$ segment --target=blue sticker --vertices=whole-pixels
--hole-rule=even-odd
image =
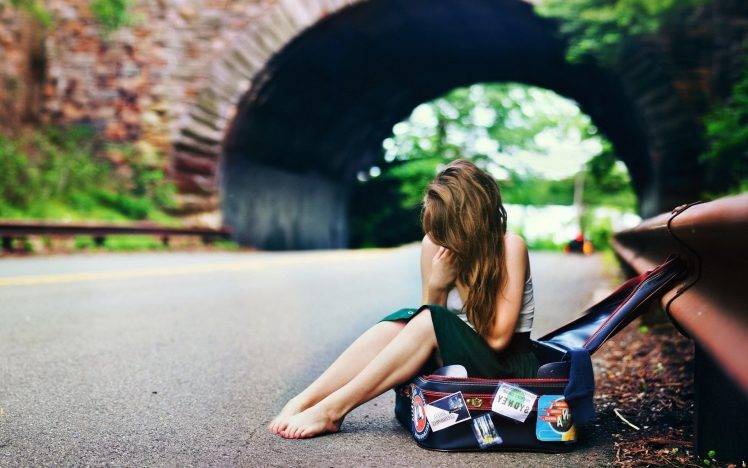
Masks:
[[[498,445],[503,443],[503,440],[498,433],[492,421],[490,413],[487,413],[472,420],[472,425],[474,434],[481,449],[494,445]]]
[[[536,425],[536,436],[538,440],[551,442],[558,441],[563,441],[567,442],[576,441],[576,432],[569,406],[562,395],[544,395],[539,397]]]
[[[425,410],[426,402],[425,398],[421,389],[415,385],[411,385],[411,401],[412,423],[412,430],[414,438],[420,441],[424,440],[428,436],[430,429]]]

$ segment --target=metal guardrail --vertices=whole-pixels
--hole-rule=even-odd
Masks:
[[[679,254],[689,265],[689,273],[680,286],[663,295],[662,305],[677,327],[695,341],[696,352],[694,381],[696,408],[696,449],[702,455],[715,448],[719,456],[735,461],[747,460],[748,454],[748,424],[745,419],[748,412],[748,193],[704,203],[687,205],[644,221],[635,228],[616,233],[612,245],[620,259],[638,273],[651,269],[671,254]]]
[[[693,284],[678,295],[678,288],[664,295],[663,303],[671,317],[718,362],[723,365],[726,372],[748,393],[748,276],[748,194],[688,206],[675,216],[669,212],[647,220],[634,228],[616,234],[613,243],[615,251],[627,264],[640,273],[649,269],[662,261],[671,253],[679,253],[687,258],[693,266],[692,276],[685,281]]]
[[[138,223],[125,225],[90,223],[33,222],[17,221],[0,221],[0,234],[3,249],[10,250],[13,239],[22,238],[28,236],[68,237],[80,235],[92,236],[97,245],[103,245],[107,235],[150,235],[159,237],[164,244],[168,245],[170,238],[180,236],[193,236],[200,237],[203,243],[207,244],[219,239],[229,239],[231,234],[228,228],[216,229],[195,227],[191,228],[181,228],[161,226],[149,223]]]

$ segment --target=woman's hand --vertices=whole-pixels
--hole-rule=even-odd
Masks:
[[[431,269],[428,281],[428,286],[432,291],[439,292],[446,291],[454,282],[457,276],[458,271],[453,253],[448,249],[444,247],[439,247],[431,262]]]

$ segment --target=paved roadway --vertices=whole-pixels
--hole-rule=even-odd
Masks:
[[[309,383],[353,338],[385,314],[400,307],[417,305],[419,299],[418,246],[410,245],[395,249],[364,251],[324,251],[301,253],[176,253],[107,254],[0,259],[0,465],[77,464],[151,465],[160,464],[321,465],[463,465],[467,463],[518,465],[598,465],[610,460],[610,441],[593,427],[578,452],[562,457],[538,454],[445,454],[419,449],[393,418],[391,391],[348,416],[340,434],[302,441],[286,441],[266,433],[265,425],[286,399]],[[537,329],[546,330],[579,312],[597,288],[605,287],[600,259],[539,253],[531,255],[538,311]]]

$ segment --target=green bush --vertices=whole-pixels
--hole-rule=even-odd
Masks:
[[[91,11],[103,28],[105,33],[113,31],[121,27],[129,25],[133,22],[129,11],[130,7],[131,1],[127,0],[91,0],[89,7]]]
[[[128,218],[138,220],[146,219],[153,208],[151,200],[144,198],[139,198],[125,194],[102,190],[96,191],[96,198],[101,204],[119,212]]]
[[[587,226],[586,231],[588,240],[592,243],[596,250],[603,250],[610,249],[610,242],[614,231],[612,227],[611,220],[608,218],[602,218],[592,221],[591,219],[591,225]]]
[[[27,189],[36,179],[33,169],[29,167],[29,161],[18,149],[17,145],[13,142],[6,139],[0,138],[0,199],[10,205],[25,207],[31,202],[31,191]],[[3,204],[0,204],[0,215],[2,215],[2,211]]]
[[[14,139],[0,135],[0,217],[26,218],[128,220],[157,219],[161,221],[169,220],[162,210],[173,206],[175,187],[165,178],[161,165],[161,156],[130,145],[118,145],[116,149],[125,154],[124,162],[128,167],[128,171],[119,171],[101,154],[110,148],[105,146],[89,126],[76,125],[63,127],[48,126]]]

